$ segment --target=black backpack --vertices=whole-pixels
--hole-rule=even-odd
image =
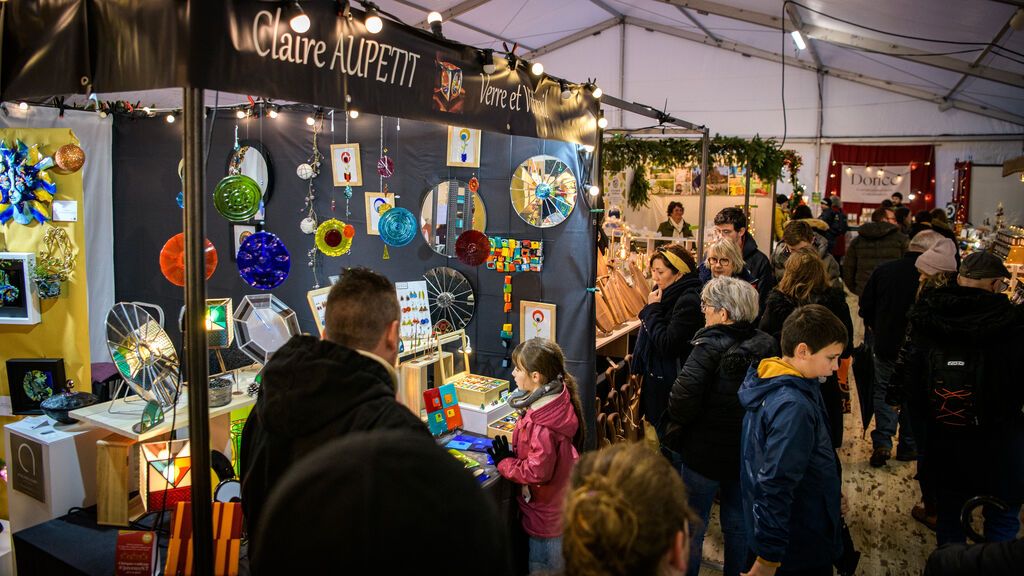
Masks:
[[[936,422],[944,426],[965,427],[978,426],[982,420],[980,396],[982,389],[984,373],[984,357],[980,350],[973,348],[966,348],[951,350],[938,348],[929,351],[928,375],[930,407],[932,415]]]

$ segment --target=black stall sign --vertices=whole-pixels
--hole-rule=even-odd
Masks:
[[[368,33],[361,13],[353,9],[351,19],[336,13],[330,3],[308,3],[305,8],[313,24],[306,33],[295,33],[288,24],[289,14],[278,5],[238,0],[224,3],[224,22],[231,32],[226,35],[207,31],[208,53],[221,55],[191,69],[198,86],[248,94],[259,88],[262,96],[370,113],[590,145],[596,140],[596,104],[589,92],[577,88],[569,99],[563,99],[558,82],[533,76],[521,66],[513,72],[500,57],[497,72],[484,74],[480,50],[444,41],[419,30],[387,20],[380,34]]]

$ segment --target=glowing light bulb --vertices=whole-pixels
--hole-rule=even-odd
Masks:
[[[596,99],[600,99],[603,94],[603,90],[599,87],[595,87],[593,91],[593,97]]]
[[[277,110],[271,109],[268,114],[269,118],[275,119],[279,116],[279,112]]]
[[[544,67],[542,63],[538,62],[534,62],[531,66],[531,74],[538,76],[544,73]]]
[[[174,123],[176,119],[173,113],[169,113],[166,117],[166,121],[169,123]]]
[[[310,126],[313,126],[315,122],[314,118],[312,116],[308,116],[306,119],[306,124]]]
[[[595,185],[593,185],[589,187],[589,193],[590,195],[595,197],[599,195],[600,191],[599,187]]]
[[[27,110],[28,108],[28,103],[23,101],[19,103],[18,107],[22,110]]]
[[[355,119],[359,117],[359,112],[356,110],[350,110],[349,112],[349,116],[353,119]]]

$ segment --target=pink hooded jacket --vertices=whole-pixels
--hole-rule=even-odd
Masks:
[[[579,456],[571,441],[579,425],[567,388],[563,387],[562,392],[552,401],[536,409],[528,409],[515,428],[512,443],[516,456],[504,459],[498,465],[499,472],[511,481],[528,486],[531,497],[528,503],[520,492],[517,497],[522,513],[523,527],[529,535],[539,538],[552,538],[562,535],[561,518],[562,504],[572,468]]]

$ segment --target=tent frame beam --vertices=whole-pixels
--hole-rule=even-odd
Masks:
[[[991,67],[976,66],[969,62],[948,56],[928,56],[929,52],[889,42],[806,23],[801,31],[804,36],[839,46],[864,50],[976,77],[1012,86],[1024,88],[1024,75],[1007,70]],[[793,24],[779,17],[725,5],[707,0],[657,0],[665,3],[695,10],[699,13],[705,13],[788,32],[797,29]]]
[[[947,99],[942,95],[853,72],[826,66],[819,70],[828,76],[845,80],[900,94],[918,99],[1015,124],[1024,126],[1024,116],[991,107],[962,100]],[[717,42],[710,38],[697,33],[650,21],[631,17],[626,17],[626,24],[731,51],[750,57],[754,57],[778,63],[782,61],[783,56],[777,53],[730,41],[724,40]],[[786,57],[786,65],[810,71],[819,72],[818,68],[811,62]]]

